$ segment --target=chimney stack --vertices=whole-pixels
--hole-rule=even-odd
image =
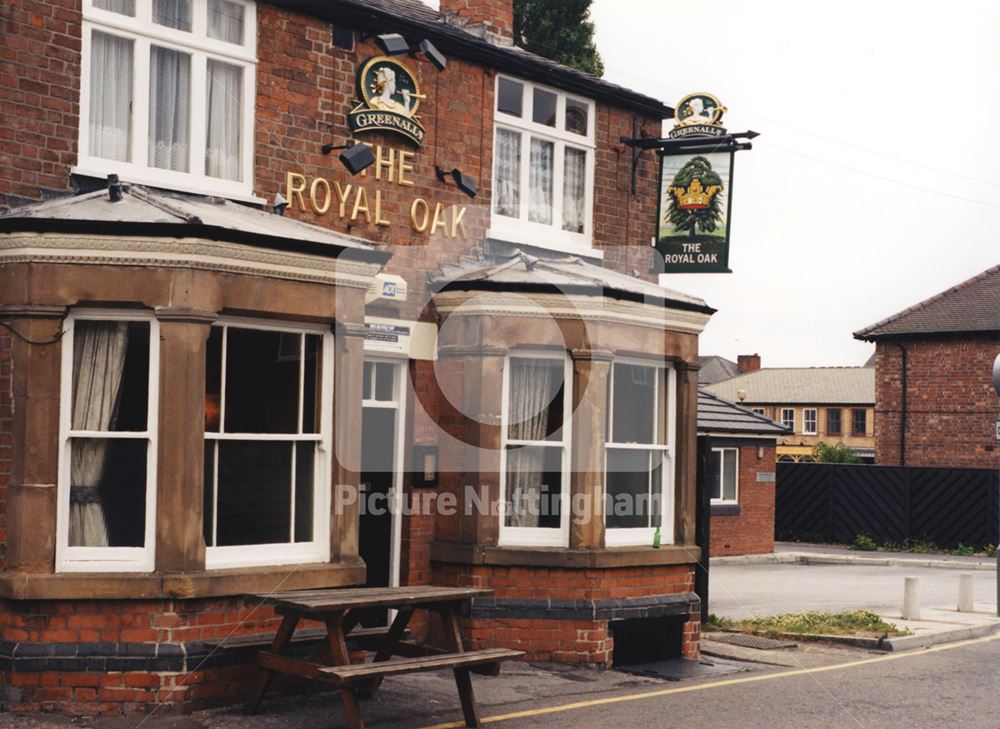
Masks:
[[[761,359],[758,353],[753,354],[744,354],[738,355],[737,363],[737,367],[740,373],[743,374],[754,372],[761,369]]]
[[[440,0],[440,12],[444,15],[453,15],[461,19],[466,25],[466,29],[471,30],[476,26],[482,26],[488,34],[498,36],[509,42],[513,41],[513,0]]]

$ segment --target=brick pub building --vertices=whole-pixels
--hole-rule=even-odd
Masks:
[[[219,649],[228,638],[273,632],[276,618],[251,595],[298,588],[428,584],[489,586],[496,596],[475,602],[463,625],[470,647],[507,646],[526,650],[529,659],[609,665],[644,646],[697,657],[700,608],[692,577],[702,553],[695,540],[698,335],[713,312],[702,301],[658,286],[649,238],[656,216],[656,160],[642,157],[633,194],[631,157],[620,136],[657,136],[673,109],[651,99],[513,48],[510,3],[442,0],[442,15],[410,0],[14,0],[0,8],[0,699],[6,710],[105,713],[183,710],[238,700],[254,669],[252,651]],[[353,139],[371,146],[372,164],[352,175],[337,155],[359,161]],[[645,507],[620,513],[603,508],[609,497],[648,497]],[[458,508],[403,508],[414,502],[450,503]],[[387,56],[403,38],[413,52]],[[418,639],[434,629],[417,623]]]
[[[993,362],[1000,350],[1000,267],[995,267],[855,333],[855,338],[876,343],[875,447],[877,465],[995,469],[997,465],[995,426],[997,418],[997,398],[991,380]]]

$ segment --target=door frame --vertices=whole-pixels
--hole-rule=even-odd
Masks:
[[[404,469],[405,465],[406,403],[408,389],[404,386],[409,377],[408,367],[409,359],[389,356],[373,356],[366,354],[363,363],[379,363],[392,365],[394,374],[393,393],[393,405],[386,404],[386,401],[365,400],[363,392],[362,408],[396,409],[394,443],[392,484],[389,497],[390,518],[389,561],[389,587],[398,587],[400,582],[401,543]],[[395,611],[391,611],[390,618]]]

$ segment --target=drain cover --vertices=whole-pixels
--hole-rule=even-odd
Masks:
[[[796,643],[789,641],[785,641],[759,636],[740,633],[726,633],[718,634],[705,635],[705,639],[720,643],[761,650],[793,649],[797,647]]]

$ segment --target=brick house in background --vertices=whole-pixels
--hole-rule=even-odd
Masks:
[[[721,397],[737,402],[757,413],[781,423],[789,429],[788,434],[778,437],[777,454],[779,462],[814,462],[813,448],[820,442],[831,444],[842,443],[850,447],[865,462],[871,462],[874,456],[875,400],[875,369],[867,367],[760,368],[759,355],[740,355],[738,366],[743,374],[707,386],[708,391]]]
[[[993,361],[1000,351],[1000,265],[855,333],[855,338],[876,343],[876,462],[881,465],[977,468],[997,468],[995,429],[998,405],[991,379]]]
[[[273,614],[246,595],[301,588],[437,584],[494,587],[496,599],[475,603],[463,626],[470,646],[518,646],[531,658],[609,666],[628,639],[649,642],[649,631],[629,630],[632,617],[656,621],[658,642],[674,655],[698,656],[699,602],[693,590],[695,565],[704,557],[695,536],[698,337],[713,311],[702,300],[657,286],[650,240],[657,209],[656,157],[641,157],[633,195],[632,160],[620,137],[657,137],[673,110],[656,100],[524,52],[511,44],[511,2],[443,0],[440,14],[413,0],[16,0],[0,7],[0,552],[0,700],[8,710],[98,713],[188,709],[237,699],[253,674],[252,653],[212,650],[225,636],[266,634],[278,625]],[[404,500],[426,495],[456,499],[452,513],[361,511],[360,499]],[[371,167],[352,175],[337,158],[353,127],[375,156]],[[604,497],[639,493],[662,505],[631,514],[603,513]],[[385,34],[401,34],[418,53],[384,58]],[[482,496],[486,510],[466,510],[466,485]],[[543,495],[555,505],[538,514]]]
[[[787,433],[788,429],[768,418],[702,389],[698,401],[698,424],[700,451],[706,455],[704,480],[709,493],[711,519],[709,535],[710,557],[772,553],[774,543],[776,439]]]

